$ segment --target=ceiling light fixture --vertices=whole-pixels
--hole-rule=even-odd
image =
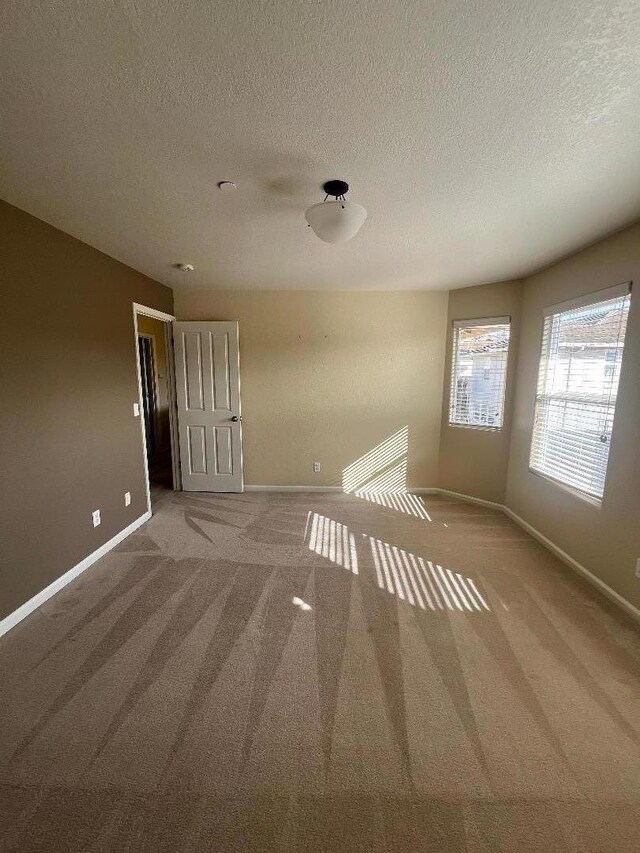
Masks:
[[[345,182],[340,180],[331,180],[324,183],[322,188],[326,194],[323,202],[314,205],[307,209],[305,217],[309,225],[320,239],[328,243],[339,243],[348,241],[356,235],[362,226],[367,216],[367,211],[362,205],[346,201],[345,196],[349,189],[349,185]],[[327,201],[328,196],[333,196],[335,200]]]
[[[192,264],[188,263],[181,263],[177,265],[177,268],[181,271],[186,273],[191,272],[194,270],[194,266]]]
[[[227,192],[232,192],[236,190],[237,186],[235,182],[227,180],[217,182],[217,186],[220,191]]]

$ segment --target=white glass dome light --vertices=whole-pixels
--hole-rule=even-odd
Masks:
[[[324,201],[314,205],[307,209],[305,217],[309,225],[320,239],[328,243],[339,243],[348,241],[356,235],[362,226],[367,216],[367,210],[362,206],[352,202],[347,202],[344,197],[349,188],[346,182],[338,180],[331,180],[323,184],[323,189],[326,194]],[[327,201],[327,196],[333,196],[335,200]]]

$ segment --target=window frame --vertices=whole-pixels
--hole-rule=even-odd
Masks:
[[[587,293],[572,299],[546,306],[542,310],[538,347],[538,358],[531,412],[531,427],[527,468],[529,473],[553,485],[563,491],[598,509],[602,507],[606,493],[606,481],[609,465],[609,453],[604,474],[603,496],[599,497],[536,468],[532,467],[531,461],[533,449],[536,412],[538,401],[538,386],[543,355],[544,331],[547,318],[556,315],[576,310],[617,298],[631,297],[633,281],[627,281],[616,285]],[[613,440],[613,434],[617,404],[617,393],[614,407],[609,448]],[[620,374],[624,363],[625,346],[623,343],[621,358]],[[626,342],[626,327],[625,329],[625,344]]]
[[[456,319],[452,320],[451,327],[452,331],[450,352],[451,356],[450,363],[448,410],[447,425],[451,428],[477,430],[494,433],[498,433],[504,430],[506,417],[506,395],[509,370],[509,360],[511,352],[511,341],[512,321],[511,314],[506,316]],[[485,326],[501,326],[508,326],[509,331],[507,349],[504,365],[504,379],[502,388],[501,411],[500,425],[494,426],[481,424],[463,423],[452,420],[453,405],[455,398],[453,391],[455,378],[458,347],[458,330],[466,328],[473,328]]]

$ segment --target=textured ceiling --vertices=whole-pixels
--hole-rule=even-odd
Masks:
[[[640,5],[637,0],[380,0],[89,0],[4,0],[0,68],[2,123],[0,194],[14,204],[157,279],[176,287],[356,289],[451,288],[524,275],[640,216]],[[320,200],[320,182],[337,176],[352,183],[351,198],[367,206],[370,215],[361,233],[350,244],[322,244],[304,224],[304,208]],[[236,194],[219,193],[215,183],[224,178],[238,182]],[[194,263],[196,271],[185,276],[171,267],[181,261]]]

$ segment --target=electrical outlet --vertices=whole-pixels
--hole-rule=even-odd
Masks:
[[[640,559],[638,559],[636,563],[635,577],[640,579]]]
[[[93,511],[92,515],[92,519],[93,527],[98,527],[101,523],[101,516],[99,508],[98,510]]]
[[[321,463],[318,461],[314,461],[313,465],[313,469],[314,473],[319,473],[321,470]]]
[[[130,506],[131,502],[131,493],[129,492],[125,492],[124,497],[124,502],[125,506]]]
[[[134,417],[139,417],[140,415],[140,408],[139,403],[134,403],[133,406],[133,411]]]

